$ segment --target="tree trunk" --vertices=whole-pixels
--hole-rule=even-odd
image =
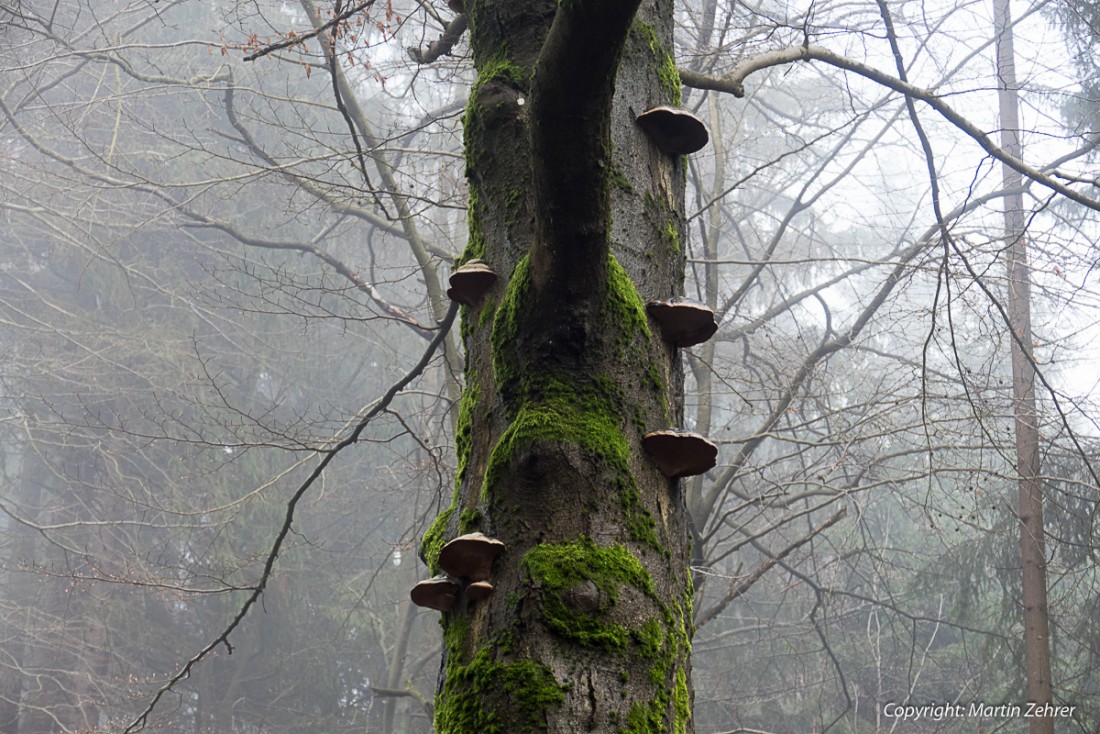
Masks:
[[[1009,327],[1015,335],[1011,345],[1011,358],[1019,501],[1020,541],[1022,568],[1022,594],[1026,667],[1026,691],[1029,702],[1052,704],[1052,690],[1045,560],[1043,505],[1039,452],[1030,315],[1030,276],[1022,194],[1013,194],[1005,198],[1005,224],[1009,274],[1008,304]],[[1019,138],[1018,95],[1014,64],[1013,34],[1008,0],[995,0],[995,20],[1002,149],[1018,159],[1022,158]],[[1029,731],[1033,734],[1054,734],[1052,717],[1029,718]],[[1005,190],[1019,191],[1021,175],[1006,165],[1002,167]]]
[[[386,677],[386,686],[393,691],[402,688],[402,678],[404,673],[409,641],[416,618],[416,608],[410,603],[403,612],[397,640],[392,651]],[[383,721],[382,734],[395,734],[394,724],[398,702],[396,698],[391,696],[386,698],[383,703]]]
[[[436,732],[690,732],[691,589],[684,505],[678,481],[664,478],[640,446],[643,434],[681,422],[683,377],[678,355],[648,323],[644,303],[682,290],[684,158],[657,151],[633,120],[648,107],[679,101],[679,82],[671,56],[672,5],[647,5],[636,20],[637,0],[548,0],[495,3],[472,0],[466,4],[477,76],[465,118],[470,238],[461,260],[484,258],[500,278],[479,303],[462,307],[461,329],[467,354],[456,441],[459,456],[454,503],[427,532],[421,553],[434,574],[443,541],[475,529],[502,540],[508,548],[495,564],[495,593],[485,602],[460,601],[444,618],[444,661],[436,707]]]

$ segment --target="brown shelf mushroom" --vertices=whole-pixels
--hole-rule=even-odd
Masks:
[[[647,302],[647,311],[658,324],[663,338],[676,347],[685,348],[707,341],[717,330],[717,323],[712,310],[704,304],[682,297],[675,297],[668,299]]]
[[[450,611],[453,607],[460,588],[457,582],[445,576],[438,576],[421,581],[414,586],[410,593],[410,597],[413,603],[419,606],[433,609],[444,612]]]
[[[660,106],[648,110],[637,117],[636,121],[655,145],[664,152],[671,155],[691,154],[703,148],[709,142],[709,134],[703,122],[693,114],[685,110],[667,106]]]
[[[451,576],[475,582],[488,580],[491,575],[491,569],[496,557],[505,549],[504,542],[490,538],[479,532],[475,532],[455,538],[442,547],[438,559],[439,567]]]
[[[457,302],[469,306],[476,305],[487,290],[497,280],[497,276],[484,260],[474,259],[467,262],[453,271],[449,279],[450,287],[447,291],[448,297]]]
[[[652,432],[643,437],[643,447],[651,456],[664,476],[674,478],[703,474],[716,465],[717,447],[707,439],[695,433],[670,429]]]
[[[464,0],[447,0],[447,7],[457,14],[461,14],[465,12]]]
[[[481,601],[491,596],[494,591],[494,586],[487,581],[477,581],[469,584],[466,588],[465,593],[469,601]]]

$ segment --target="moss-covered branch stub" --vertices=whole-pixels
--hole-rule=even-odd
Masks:
[[[683,733],[690,719],[690,694],[687,682],[690,648],[690,598],[683,603],[665,604],[662,600],[646,567],[624,545],[600,546],[584,536],[576,540],[536,545],[526,553],[521,561],[536,594],[540,621],[559,637],[599,655],[607,667],[620,664],[622,684],[647,689],[646,704],[636,699],[623,711],[606,704],[604,714],[621,732],[634,734]],[[620,600],[629,593],[637,597],[627,610],[618,610]]]
[[[485,183],[484,173],[489,173],[493,185],[502,186],[502,176],[524,161],[516,161],[509,146],[526,144],[526,97],[529,93],[530,70],[514,61],[506,52],[501,51],[478,68],[478,76],[470,92],[463,121],[467,179],[475,186]],[[529,173],[522,164],[515,172],[516,184],[526,184]]]
[[[587,538],[572,542],[536,545],[524,555],[522,563],[539,595],[543,622],[557,634],[585,647],[597,647],[610,650],[624,650],[630,641],[631,632],[628,628],[607,618],[607,613],[617,602],[624,585],[632,588],[649,598],[655,598],[655,591],[651,577],[639,560],[623,545],[599,548]]]

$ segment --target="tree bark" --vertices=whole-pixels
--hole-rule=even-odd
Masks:
[[[664,478],[640,446],[643,434],[681,422],[683,377],[678,355],[649,324],[644,303],[682,291],[684,159],[660,153],[633,122],[647,107],[679,102],[679,85],[671,55],[672,5],[664,0],[637,13],[638,0],[529,0],[507,4],[471,0],[465,5],[477,75],[465,120],[470,234],[462,261],[483,257],[500,277],[481,302],[461,309],[466,385],[459,408],[455,499],[425,536],[421,554],[434,574],[444,541],[475,529],[502,540],[508,548],[495,564],[494,593],[486,602],[460,601],[444,618],[444,658],[434,720],[437,732],[690,732],[691,585],[684,505],[678,481]]]
[[[1022,195],[1018,193],[1005,197],[1005,231],[1008,260],[1008,325],[1014,335],[1011,344],[1013,404],[1018,482],[1026,686],[1028,701],[1041,704],[1052,704],[1052,692],[1042,487],[1040,476],[1039,438],[1035,392],[1030,313],[1030,275]],[[1008,0],[994,0],[1002,148],[1011,156],[1020,159],[1018,96],[1014,62],[1013,33]],[[1028,730],[1032,734],[1054,734],[1053,717],[1031,717]],[[1004,164],[1003,179],[1006,190],[1019,190],[1023,180],[1018,172]]]

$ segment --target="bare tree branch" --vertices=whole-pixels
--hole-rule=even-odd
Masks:
[[[696,617],[696,627],[701,628],[715,618],[731,603],[743,594],[765,574],[798,548],[807,543],[818,535],[834,525],[846,516],[848,510],[844,506],[823,523],[815,528],[808,534],[792,543],[775,555],[771,556],[751,573],[733,586],[722,599]]]
[[[437,40],[424,47],[409,46],[406,50],[410,58],[418,64],[425,65],[433,63],[443,56],[448,55],[453,47],[465,32],[468,27],[467,16],[463,13],[456,16],[447,26]]]
[[[386,410],[395,397],[421,374],[447,336],[458,312],[458,303],[452,301],[435,337],[428,345],[419,361],[372,406],[349,434],[328,449],[317,453],[322,458],[313,470],[300,485],[288,501],[282,524],[266,556],[264,568],[258,580],[251,588],[251,592],[234,617],[219,635],[196,654],[158,690],[146,708],[123,730],[123,734],[138,731],[143,728],[160,700],[180,682],[188,678],[195,667],[223,643],[230,655],[233,649],[229,637],[261,597],[269,581],[282,546],[291,529],[298,503],[321,476],[325,469],[340,452],[356,443],[373,418]]]
[[[368,0],[338,13],[330,20],[322,24],[316,25],[313,31],[294,35],[283,40],[264,47],[254,53],[244,57],[244,61],[252,61],[277,51],[295,46],[317,36],[326,31],[339,25],[356,14],[372,6],[376,0]]]
[[[925,103],[974,141],[992,157],[1028,178],[1087,208],[1100,211],[1100,201],[1074,190],[1056,179],[1076,180],[1056,172],[1049,174],[1010,155],[998,146],[979,128],[951,107],[932,91],[919,87],[865,64],[853,60],[819,46],[805,45],[785,48],[752,56],[739,63],[728,73],[720,77],[714,77],[687,70],[681,71],[681,81],[687,86],[700,89],[709,89],[729,93],[737,97],[745,96],[744,80],[751,74],[767,68],[802,61],[819,61],[866,78],[905,96]]]
[[[385,313],[411,329],[420,336],[426,336],[431,333],[432,329],[423,325],[410,313],[386,300],[378,289],[366,280],[345,262],[326,251],[310,243],[291,242],[266,239],[246,234],[228,223],[200,215],[187,209],[180,209],[184,213],[197,219],[197,223],[186,223],[182,226],[190,228],[209,228],[224,232],[243,244],[253,248],[275,250],[286,250],[310,255],[330,266],[336,272],[354,284],[355,288],[365,294]]]

